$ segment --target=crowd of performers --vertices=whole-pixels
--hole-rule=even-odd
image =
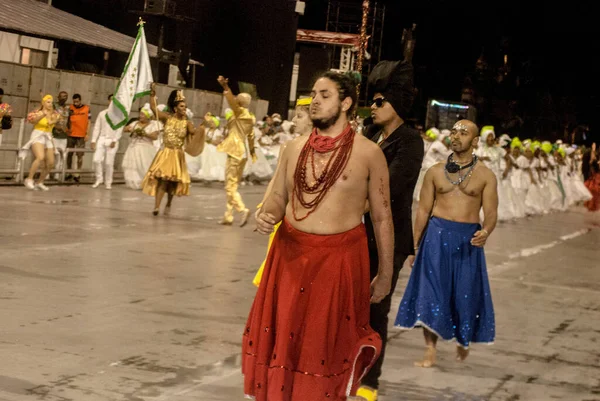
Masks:
[[[497,175],[499,196],[499,221],[508,221],[534,215],[567,210],[570,206],[583,204],[591,211],[600,210],[600,179],[597,175],[597,151],[558,142],[553,143],[509,137],[505,134],[497,136],[493,126],[482,127],[480,139],[475,152],[481,161]],[[125,184],[132,189],[142,189],[142,182],[160,148],[173,145],[165,128],[165,116],[177,103],[185,100],[181,91],[173,91],[167,103],[152,107],[149,101],[140,109],[139,118],[135,119],[122,130],[129,136],[129,144],[122,162]],[[301,135],[298,125],[298,117],[286,121],[277,113],[257,121],[255,116],[248,112],[252,127],[252,134],[241,137],[247,155],[239,185],[244,185],[268,181],[273,177],[281,149],[288,142]],[[34,125],[30,141],[23,147],[23,151],[30,150],[35,156],[25,183],[28,188],[46,190],[44,178],[62,156],[57,151],[66,146],[52,134],[58,131],[64,100],[54,105],[52,96],[45,95],[39,110],[30,113],[27,120]],[[223,118],[207,112],[201,125],[205,131],[203,152],[196,157],[182,152],[189,180],[225,182],[229,156],[217,147],[229,136],[229,129],[234,113],[231,107],[226,109]],[[110,189],[114,167],[114,161],[122,131],[112,133],[103,115],[106,109],[98,115],[91,146],[97,150],[93,160],[96,170],[95,188],[103,182]],[[430,167],[446,160],[451,152],[449,140],[450,130],[433,128],[422,133],[425,155],[413,199],[418,202],[423,177]],[[193,112],[186,107],[184,118],[192,121]],[[584,179],[584,168],[589,170],[588,179]],[[177,193],[182,196],[188,191],[182,188]],[[39,178],[35,183],[33,178],[39,170]],[[361,132],[364,126],[358,125],[356,130]],[[184,187],[190,186],[186,177]],[[586,151],[589,158],[584,161]],[[109,145],[115,141],[117,146]]]
[[[224,121],[208,113],[199,126],[193,126],[182,91],[173,91],[165,107],[158,104],[153,87],[149,104],[142,109],[140,118],[123,129],[133,138],[124,158],[126,184],[156,198],[153,214],[158,216],[164,195],[168,198],[163,214],[169,214],[174,196],[189,195],[191,175],[223,179],[228,202],[221,224],[230,225],[238,212],[241,226],[247,224],[250,213],[237,189],[245,176],[273,177],[254,215],[258,233],[271,236],[267,255],[254,280],[258,288],[242,337],[242,365],[245,395],[258,401],[325,400],[344,401],[356,396],[367,401],[376,401],[386,348],[391,300],[402,267],[411,265],[410,275],[394,323],[404,329],[422,328],[426,354],[415,365],[426,368],[435,365],[438,338],[456,342],[456,361],[465,362],[472,343],[492,343],[496,336],[495,317],[483,248],[499,221],[565,210],[572,205],[583,201],[591,211],[598,206],[599,173],[595,146],[590,153],[590,177],[585,184],[581,176],[584,166],[581,149],[558,142],[554,144],[496,135],[492,126],[480,129],[471,121],[459,120],[448,133],[432,129],[422,135],[404,122],[414,100],[412,66],[404,62],[380,62],[368,77],[374,92],[370,122],[359,135],[352,120],[357,100],[356,82],[349,76],[328,71],[315,82],[312,97],[297,102],[294,132],[284,130],[275,117],[259,126],[248,108],[251,100],[248,94],[233,95],[226,78],[218,78],[230,108]],[[36,128],[28,145],[50,158],[53,154],[52,126],[61,118],[52,108],[52,97],[44,97],[42,108],[29,118]],[[95,146],[105,152],[113,151],[116,136],[106,136],[108,146]],[[47,163],[41,181],[27,186],[44,190],[43,181],[52,163]],[[419,200],[414,226],[411,211],[415,195]]]
[[[496,176],[498,183],[498,192],[499,200],[498,221],[508,221],[535,215],[541,215],[559,211],[565,211],[571,206],[584,204],[590,210],[597,210],[597,202],[592,195],[598,191],[594,172],[586,182],[583,172],[585,148],[566,144],[559,140],[554,143],[547,141],[541,142],[529,139],[512,138],[505,134],[497,136],[493,126],[486,126],[481,129],[480,138],[474,153]],[[450,138],[450,130],[440,130],[432,128],[422,134],[425,153],[420,175],[414,193],[414,199],[418,201],[423,178],[427,170],[435,164],[446,161],[451,153]],[[596,154],[595,149],[588,150],[589,154]]]

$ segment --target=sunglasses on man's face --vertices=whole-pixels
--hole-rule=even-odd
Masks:
[[[373,99],[373,103],[371,103],[377,107],[377,108],[381,108],[386,100],[386,99],[382,97],[380,98]]]

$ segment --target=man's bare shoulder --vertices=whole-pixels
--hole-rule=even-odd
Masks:
[[[383,151],[381,150],[380,146],[364,136],[360,135],[355,135],[354,149],[355,149],[368,156],[371,156],[375,154],[379,154],[383,155]]]
[[[481,169],[479,170],[484,180],[486,186],[489,186],[495,189],[497,188],[497,178],[494,172],[483,164],[484,163],[478,163]]]
[[[435,175],[442,174],[445,168],[446,163],[444,162],[438,162],[429,168],[427,172],[428,174]]]
[[[481,162],[477,164],[477,171],[486,182],[494,182],[496,181],[496,177],[492,170],[490,169],[482,163]]]
[[[295,152],[300,150],[305,145],[309,138],[309,136],[301,136],[287,142],[283,145],[281,145],[285,148],[283,151],[284,153]]]

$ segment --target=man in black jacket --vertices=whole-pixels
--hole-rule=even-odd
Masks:
[[[375,68],[369,78],[370,85],[376,89],[370,113],[374,124],[366,127],[365,136],[380,145],[387,160],[390,177],[390,194],[395,236],[394,263],[391,293],[380,303],[371,305],[370,321],[372,328],[380,334],[383,344],[381,356],[362,381],[362,385],[357,394],[369,401],[377,401],[377,391],[385,352],[388,330],[388,316],[391,305],[391,300],[400,271],[407,257],[414,254],[412,228],[412,210],[413,194],[424,155],[424,145],[418,131],[407,126],[404,120],[408,115],[414,99],[413,74],[412,66],[404,62],[381,61]],[[376,276],[378,269],[377,245],[370,216],[367,212],[365,220],[369,244],[371,271],[371,280]]]

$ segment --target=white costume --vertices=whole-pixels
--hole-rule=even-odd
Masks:
[[[527,190],[523,185],[521,177],[521,170],[520,170],[516,160],[512,155],[509,155],[511,166],[506,178],[502,180],[502,187],[510,187],[511,194],[512,209],[514,218],[522,218],[526,217],[526,210],[525,201]],[[507,163],[506,159],[501,159],[501,168],[506,169]]]
[[[503,173],[506,168],[504,157],[505,150],[495,145],[488,146],[486,141],[490,134],[496,137],[492,130],[485,130],[482,132],[480,145],[474,152],[478,157],[487,159],[482,161],[484,165],[490,169],[495,174],[497,181],[498,205],[498,221],[506,221],[515,217],[513,202],[513,191],[511,185],[503,185]],[[504,162],[504,169],[501,163]]]
[[[549,199],[549,207],[551,210],[562,211],[566,210],[569,206],[568,195],[567,195],[570,191],[570,186],[568,187],[564,182],[560,182],[559,179],[561,172],[566,172],[563,166],[559,166],[553,156],[549,155],[546,161],[548,166],[547,177],[548,192],[546,198]]]
[[[582,161],[580,155],[575,155],[572,157],[567,158],[567,160],[571,160],[571,165],[573,166],[569,168],[572,170],[569,175],[569,178],[571,182],[571,186],[573,193],[574,202],[583,202],[591,200],[593,196],[584,183],[583,175],[582,170]],[[576,149],[570,148],[566,151],[568,156],[569,155],[576,151],[574,150]]]
[[[274,173],[274,169],[269,161],[266,156],[266,153],[260,145],[259,140],[257,136],[259,129],[255,127],[255,152],[257,159],[255,163],[251,159],[246,164],[243,175],[244,177],[248,177],[261,181],[270,180]],[[278,153],[275,159],[275,166],[277,165],[277,161]]]
[[[523,166],[522,168],[524,172],[523,177],[527,184],[527,193],[525,203],[528,215],[545,214],[546,212],[544,198],[546,195],[542,191],[537,168],[541,165],[539,159],[534,157],[531,161],[524,156],[520,156],[518,160],[519,166]],[[531,177],[527,171],[531,171],[534,179],[535,183],[531,181]]]
[[[141,183],[151,164],[157,152],[157,150],[153,143],[154,141],[150,138],[133,135],[123,159],[122,165],[125,181],[127,186],[132,189],[141,189]],[[161,130],[160,123],[153,119],[144,129],[145,134],[152,134]],[[130,125],[134,131],[140,123],[136,121]]]
[[[104,182],[107,189],[111,188],[113,178],[115,157],[118,150],[119,144],[122,134],[122,128],[115,130],[111,128],[106,118],[107,109],[100,112],[97,117],[93,130],[92,141],[96,146],[93,161],[96,173],[96,182],[94,188]],[[105,174],[103,174],[103,163],[105,168]]]
[[[426,142],[424,144],[425,152],[418,180],[413,193],[413,199],[419,202],[421,189],[425,174],[429,168],[438,163],[446,161],[451,152],[443,142],[447,137],[446,133],[441,133],[438,137],[438,139],[433,142]]]
[[[227,154],[222,152],[217,151],[217,146],[223,139],[223,130],[218,128],[214,129],[209,129],[206,134],[206,141],[205,148],[200,156],[200,162],[201,166],[196,175],[192,175],[190,170],[190,174],[195,178],[206,181],[223,181],[225,176],[225,168],[227,160]]]

